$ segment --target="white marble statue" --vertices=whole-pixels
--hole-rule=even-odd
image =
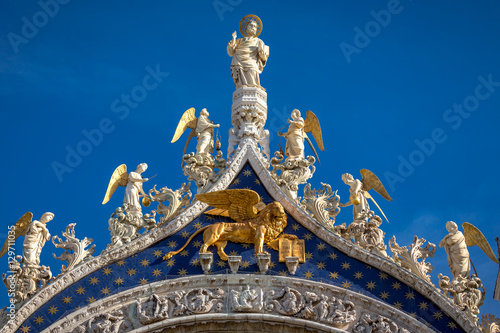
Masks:
[[[43,247],[46,241],[50,240],[50,234],[45,224],[52,220],[55,214],[49,212],[45,212],[41,217],[40,221],[33,220],[29,226],[26,232],[23,244],[23,252],[24,262],[26,265],[39,267],[40,262],[40,255]]]
[[[450,221],[446,223],[446,228],[449,233],[440,241],[439,246],[445,248],[450,269],[453,275],[453,279],[462,278],[468,278],[470,274],[470,266],[469,253],[467,247],[466,240],[463,233],[458,230],[458,225],[454,222]]]
[[[212,123],[209,119],[209,114],[206,108],[202,109],[198,118],[196,127],[195,131],[197,136],[197,140],[196,155],[209,155],[213,152],[214,144],[214,133],[213,128],[217,128],[221,125]]]
[[[349,173],[342,174],[342,179],[346,185],[350,186],[349,193],[350,191],[350,200],[345,204],[340,204],[341,207],[353,206],[353,215],[354,221],[362,220],[366,220],[370,209],[368,202],[364,194],[363,188],[363,184],[360,180],[356,179]]]
[[[286,120],[289,125],[288,131],[286,133],[282,133],[278,132],[278,135],[285,137],[287,141],[286,142],[285,155],[291,158],[304,158],[304,125],[305,127],[304,119],[302,118],[299,110],[296,109],[292,111],[291,116],[292,120],[288,119]]]
[[[142,178],[141,173],[147,170],[148,167],[146,163],[140,163],[135,172],[130,172],[128,175],[128,181],[126,186],[123,204],[130,211],[142,211],[139,199],[141,195],[147,198],[147,194],[143,191],[143,183],[149,180],[148,178]]]
[[[269,47],[265,45],[263,41],[257,37],[262,30],[262,23],[258,17],[254,15],[247,15],[240,24],[240,31],[245,37],[237,39],[236,30],[232,35],[232,39],[227,46],[227,54],[232,57],[231,70],[236,89],[247,86],[250,87],[261,87],[260,83],[259,76],[266,64],[269,54]]]

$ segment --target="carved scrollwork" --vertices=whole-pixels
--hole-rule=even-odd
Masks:
[[[351,241],[358,246],[380,256],[389,258],[386,252],[387,247],[384,243],[385,232],[382,231],[379,227],[383,220],[378,216],[371,213],[368,222],[360,221],[357,220],[353,222],[347,227],[345,223],[338,226],[334,226],[334,232],[345,239]]]
[[[469,319],[477,325],[478,321],[479,309],[483,304],[485,298],[486,290],[481,281],[477,276],[473,275],[467,278],[460,277],[453,279],[450,283],[450,278],[441,274],[438,275],[439,281],[438,283],[444,294],[452,298],[454,303],[457,307],[457,308],[465,313]]]
[[[185,154],[182,160],[186,163],[183,167],[184,175],[188,176],[188,180],[194,181],[198,188],[201,189],[205,187],[208,183],[210,181],[214,179],[215,175],[214,166],[215,168],[215,162],[214,158],[210,155],[201,155],[193,153]]]
[[[281,188],[290,198],[295,199],[297,198],[298,185],[306,183],[308,179],[312,178],[316,168],[313,165],[316,159],[312,156],[308,156],[307,158],[299,158],[287,159],[282,163],[284,156],[281,151],[277,151],[271,160],[270,163],[273,168],[271,171],[271,176]]]
[[[126,206],[122,207],[118,207],[108,220],[109,228],[111,236],[111,242],[103,252],[105,252],[123,245],[129,243],[140,236],[139,230],[143,228],[144,220],[142,214],[138,215],[137,214],[127,213]]]
[[[156,226],[161,226],[175,217],[180,214],[184,210],[191,200],[192,194],[190,190],[190,183],[182,183],[181,188],[174,191],[166,187],[161,188],[160,191],[156,190],[156,185],[149,191],[149,195],[152,201],[158,202],[158,206],[155,212],[163,216],[160,218],[160,222]],[[163,204],[167,201],[168,205]]]
[[[337,193],[337,191],[332,191],[330,184],[321,183],[323,189],[321,190],[311,189],[311,184],[307,183],[304,188],[304,196],[301,203],[301,207],[308,212],[319,222],[328,229],[333,230],[336,215],[340,212],[340,197]]]
[[[85,260],[92,257],[95,250],[95,244],[90,247],[91,248],[86,249],[94,240],[86,237],[82,240],[77,239],[75,236],[75,232],[74,228],[77,223],[71,223],[66,227],[66,231],[61,234],[67,239],[63,243],[62,239],[57,236],[52,236],[52,242],[56,248],[61,248],[65,250],[59,257],[53,254],[54,258],[64,261],[67,261],[68,267],[62,265],[61,274],[63,274],[68,271],[72,269],[77,265],[81,263]]]
[[[423,245],[426,241],[425,239],[414,236],[413,243],[408,246],[404,246],[402,247],[397,244],[395,235],[389,241],[389,246],[391,250],[393,260],[400,266],[407,269],[421,278],[432,284],[429,273],[434,269],[429,262],[425,262],[426,258],[434,256],[436,249],[436,245],[429,242],[424,248]]]

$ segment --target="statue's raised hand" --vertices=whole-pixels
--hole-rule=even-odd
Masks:
[[[237,32],[235,30],[232,35],[233,41],[235,41],[237,36]]]

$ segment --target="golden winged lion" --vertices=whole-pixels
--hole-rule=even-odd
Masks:
[[[256,254],[265,253],[263,249],[264,244],[277,251],[280,238],[298,239],[295,235],[281,234],[287,225],[287,216],[281,203],[275,201],[266,205],[260,201],[260,197],[255,191],[244,189],[231,189],[227,190],[194,195],[197,199],[216,208],[205,213],[210,215],[227,216],[236,221],[235,223],[217,222],[196,231],[179,250],[167,253],[162,259],[166,260],[179,253],[185,249],[195,236],[203,231],[203,244],[200,249],[200,253],[206,253],[208,248],[214,244],[217,248],[217,252],[221,260],[227,261],[229,256],[223,251],[228,242],[254,244]]]

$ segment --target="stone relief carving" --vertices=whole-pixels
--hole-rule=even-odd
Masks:
[[[265,303],[264,307],[267,312],[275,312],[282,315],[293,316],[310,320],[326,323],[336,327],[345,327],[356,320],[356,311],[353,303],[349,301],[345,301],[323,295],[319,295],[313,292],[308,291],[303,294],[297,290],[289,287],[284,287],[281,291],[277,292],[273,290],[266,292],[265,299]]]
[[[85,260],[92,257],[95,250],[95,244],[90,247],[91,248],[86,249],[93,241],[93,239],[89,239],[86,237],[82,240],[77,239],[75,236],[75,232],[74,228],[77,223],[71,223],[66,227],[66,231],[61,234],[67,239],[63,243],[63,240],[57,236],[52,236],[52,242],[56,248],[61,248],[65,250],[59,257],[53,254],[54,258],[64,261],[67,261],[68,267],[62,265],[61,271],[61,275],[68,271],[72,269],[77,265],[81,263]]]
[[[357,333],[393,333],[410,333],[409,331],[403,328],[399,328],[398,325],[391,320],[385,317],[378,315],[369,314],[365,313],[361,317],[357,324],[353,328],[352,332]]]
[[[481,323],[480,327],[483,333],[500,333],[500,319],[497,318],[493,315],[489,314],[487,315],[482,315]]]
[[[237,312],[259,312],[263,307],[262,292],[262,288],[253,288],[252,290],[248,284],[247,286],[238,288],[240,290],[231,290],[231,305],[232,311]]]
[[[335,223],[335,217],[340,211],[340,197],[337,193],[337,191],[332,191],[330,184],[321,183],[323,189],[321,190],[311,189],[311,184],[306,184],[304,188],[304,196],[301,202],[301,207],[310,213],[317,221],[328,229],[333,231],[333,226]]]
[[[465,313],[469,319],[477,325],[478,321],[479,309],[483,304],[485,298],[486,290],[481,281],[477,276],[473,275],[467,278],[461,277],[454,278],[450,283],[450,277],[439,274],[438,276],[439,280],[438,284],[444,294],[452,298],[454,303],[457,307],[457,308]]]
[[[429,273],[431,273],[434,268],[431,264],[424,261],[429,257],[433,257],[436,251],[436,245],[429,242],[424,248],[423,245],[426,241],[425,239],[415,236],[412,244],[411,245],[400,247],[396,241],[396,237],[394,235],[390,241],[389,239],[389,245],[394,262],[400,266],[407,269],[429,283],[432,284]]]
[[[191,199],[192,195],[190,188],[190,183],[182,183],[181,188],[174,191],[166,187],[161,188],[160,191],[156,190],[156,185],[149,191],[149,195],[152,201],[158,202],[158,206],[155,215],[157,214],[163,215],[157,225],[158,226],[163,225],[178,215],[185,210]],[[163,204],[167,201],[168,205]]]
[[[122,309],[108,313],[100,314],[94,317],[89,320],[84,324],[78,326],[70,332],[74,333],[116,333],[127,332],[133,329],[132,323],[127,319],[123,307]]]

